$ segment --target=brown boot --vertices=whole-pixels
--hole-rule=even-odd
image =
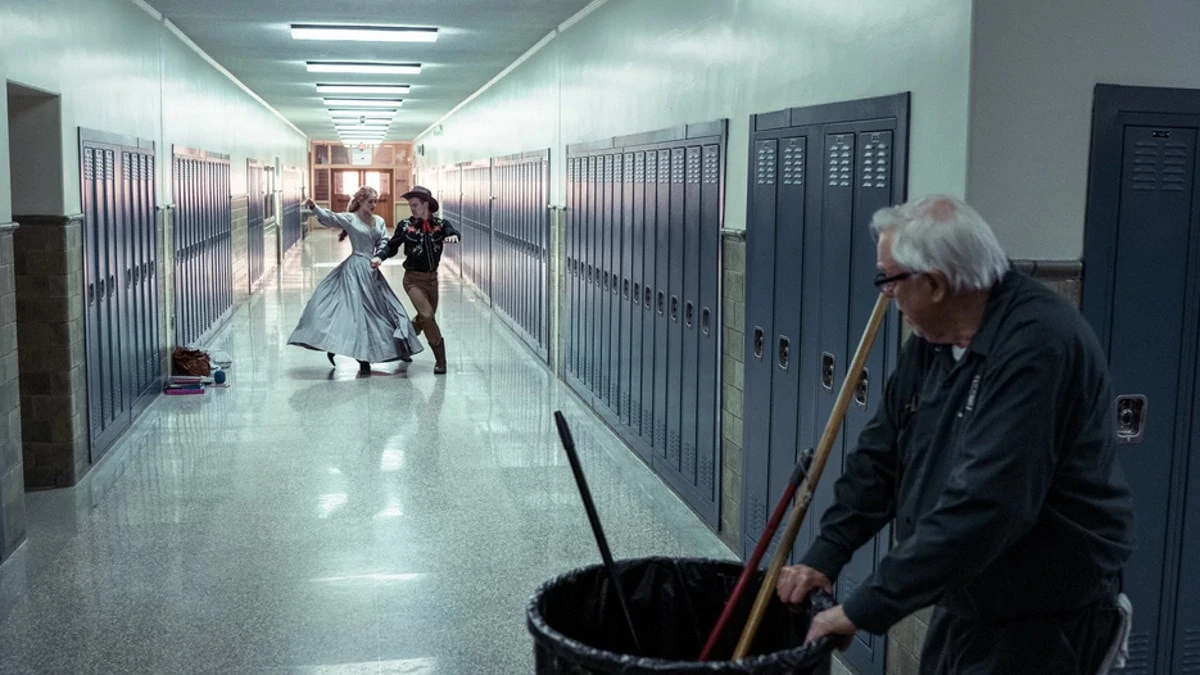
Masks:
[[[435,356],[435,361],[434,374],[445,374],[447,371],[445,348],[445,342],[444,338],[436,345],[431,345],[431,348]]]
[[[414,317],[411,323],[414,329],[414,333],[417,335],[421,334],[423,330],[423,317],[419,315]]]

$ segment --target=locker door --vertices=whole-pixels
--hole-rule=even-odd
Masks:
[[[87,343],[87,381],[90,437],[93,448],[106,427],[106,421],[102,398],[104,377],[102,335],[104,284],[100,283],[103,277],[101,225],[103,216],[102,201],[103,151],[93,146],[84,145],[81,152],[83,181],[81,193],[84,221],[85,327]]]
[[[611,321],[612,297],[610,292],[612,263],[612,194],[613,158],[612,154],[604,154],[602,158],[599,180],[600,193],[596,210],[598,231],[598,304],[599,316],[597,326],[597,336],[599,343],[599,354],[596,392],[605,409],[604,414],[612,409],[611,393],[611,365],[613,357],[611,343]]]
[[[667,361],[666,380],[667,401],[666,414],[667,457],[670,468],[677,472],[683,470],[681,454],[682,384],[682,364],[683,338],[682,331],[683,273],[684,259],[687,255],[686,242],[684,235],[684,185],[685,147],[674,147],[669,150],[670,165],[668,233],[670,255],[668,265],[667,294],[667,332],[668,340],[666,352]]]
[[[633,152],[633,172],[630,178],[631,200],[631,296],[629,302],[631,339],[630,362],[630,414],[629,425],[634,434],[640,438],[646,438],[643,423],[644,413],[643,382],[645,375],[643,355],[649,348],[645,346],[643,286],[645,278],[645,189],[646,177],[645,152]],[[634,444],[639,451],[644,451],[646,446]]]
[[[1130,638],[1130,657],[1126,673],[1189,672],[1188,666],[1194,666],[1198,632],[1195,581],[1182,574],[1176,588],[1174,560],[1194,568],[1196,557],[1176,548],[1190,528],[1189,546],[1195,547],[1195,528],[1181,524],[1183,492],[1179,480],[1186,472],[1189,413],[1194,396],[1196,351],[1197,255],[1196,149],[1197,129],[1155,125],[1152,117],[1124,125],[1121,140],[1119,187],[1104,185],[1097,189],[1120,189],[1111,251],[1119,251],[1110,279],[1100,276],[1086,280],[1084,308],[1108,348],[1115,396],[1132,404],[1144,397],[1146,414],[1140,436],[1118,431],[1120,460],[1133,492],[1136,544],[1124,576],[1124,589],[1134,605],[1135,619]],[[1088,254],[1096,251],[1098,235],[1089,231]]]
[[[773,386],[776,368],[774,297],[776,290],[775,282],[777,211],[778,138],[754,141],[750,163],[746,252],[746,326],[744,364],[743,512],[742,517],[743,557],[749,558],[766,524],[770,509],[769,469],[771,454],[771,425]]]
[[[702,270],[710,274],[719,275],[721,269],[702,267],[701,240],[704,236],[701,220],[701,146],[687,146],[685,153],[686,173],[684,191],[684,238],[685,250],[682,255],[684,264],[679,325],[683,334],[680,432],[681,436],[681,464],[685,482],[690,486],[699,487],[697,434],[698,414],[697,408],[700,360],[699,322],[700,290],[699,278]],[[706,501],[712,498],[708,495],[703,495]]]
[[[700,227],[703,233],[700,243],[701,271],[699,292],[700,298],[698,320],[700,365],[698,369],[698,419],[697,431],[699,487],[714,506],[712,521],[716,521],[721,449],[718,421],[721,415],[721,398],[717,395],[721,384],[721,340],[722,321],[720,311],[721,229],[722,157],[721,146],[714,143],[703,146],[701,179],[702,183]]]
[[[569,157],[567,171],[568,176],[566,221],[564,239],[566,271],[565,276],[566,294],[563,315],[566,326],[564,341],[564,357],[567,374],[572,377],[578,377],[576,345],[578,341],[577,312],[578,274],[577,239],[580,204],[578,196],[580,159],[576,157]]]
[[[117,153],[114,149],[105,148],[104,153],[104,190],[103,207],[105,212],[102,236],[104,241],[106,304],[103,325],[105,345],[104,354],[105,362],[105,394],[111,398],[108,404],[107,421],[109,425],[118,426],[125,408],[125,400],[123,388],[123,367],[121,351],[123,345],[120,339],[121,323],[119,298],[120,276],[118,271],[120,264],[119,240],[120,217],[117,182],[118,178]]]
[[[590,395],[594,393],[595,344],[595,309],[596,305],[595,280],[595,227],[594,227],[596,156],[589,156],[585,158],[586,168],[583,201],[583,254],[584,264],[583,277],[584,291],[583,332],[585,341],[582,364],[583,380]]]
[[[668,381],[667,360],[669,355],[668,320],[667,310],[670,276],[670,181],[671,177],[670,150],[660,148],[657,152],[657,204],[655,226],[656,249],[654,319],[655,329],[654,376],[655,387],[654,406],[654,446],[655,456],[677,467],[677,462],[672,462],[668,454],[667,438],[668,392],[670,385]]]
[[[654,447],[656,417],[655,413],[656,355],[661,342],[656,341],[655,287],[657,278],[658,246],[658,166],[657,151],[648,150],[638,156],[639,163],[644,159],[645,163],[643,237],[644,241],[642,303],[643,350],[641,367],[642,371],[642,414],[641,437],[650,449]]]
[[[133,160],[131,151],[123,150],[119,154],[121,164],[118,191],[120,217],[119,221],[118,246],[119,301],[120,305],[118,339],[121,344],[120,350],[122,377],[122,391],[125,396],[126,408],[131,411],[133,400],[137,393],[137,358],[135,336],[137,309],[132,282],[133,257],[136,251],[135,231],[136,225],[133,198]]]
[[[876,245],[869,231],[869,222],[874,212],[893,203],[892,186],[893,133],[889,131],[866,131],[855,134],[856,160],[852,173],[856,180],[854,218],[849,233],[850,245],[849,275],[850,299],[847,341],[841,352],[847,367],[873,311],[879,293],[872,282],[875,272]],[[888,349],[898,343],[894,307],[877,335],[859,383],[859,388],[848,409],[840,442],[844,467],[844,457],[854,450],[858,437],[876,411],[883,393],[891,355]],[[860,582],[872,574],[887,551],[890,540],[890,527],[885,527],[882,533],[857,551],[841,573],[841,598],[846,598]],[[856,647],[883,667],[881,646],[883,638],[860,632],[856,637]]]
[[[637,296],[634,291],[634,154],[625,152],[620,180],[620,298],[617,303],[620,308],[620,379],[617,386],[620,391],[620,424],[635,429],[634,410],[634,396],[631,389],[634,360],[632,349],[636,344],[632,322],[634,300]]]
[[[619,420],[622,411],[621,402],[622,389],[620,385],[621,362],[624,357],[621,347],[621,332],[623,325],[621,311],[622,303],[621,288],[622,252],[622,154],[610,155],[611,167],[608,185],[609,205],[607,214],[609,258],[607,278],[609,282],[607,308],[609,356],[608,365],[608,405],[615,418]]]
[[[539,303],[540,335],[542,348],[548,352],[552,343],[550,335],[551,307],[550,282],[550,258],[552,217],[549,208],[550,201],[549,178],[550,174],[549,159],[549,151],[540,163],[537,178],[537,205],[539,216],[539,253],[538,268],[540,281],[539,285],[541,296]]]
[[[1200,522],[1200,399],[1196,398],[1197,380],[1193,379],[1190,399],[1193,403],[1190,418],[1192,430],[1183,456],[1189,467],[1186,486],[1180,493],[1184,501],[1182,522],[1186,524],[1182,529],[1181,554],[1179,558],[1178,591],[1175,595],[1173,654],[1173,669],[1180,673],[1195,672],[1200,664],[1200,618],[1200,578],[1200,528],[1193,524]],[[1192,235],[1193,248],[1191,262],[1193,270],[1200,261],[1194,233],[1200,232],[1200,226],[1193,220]],[[1200,326],[1193,313],[1189,332],[1192,337],[1200,333]],[[1192,362],[1200,361],[1200,352],[1193,337]],[[1200,304],[1193,291],[1191,308]]]

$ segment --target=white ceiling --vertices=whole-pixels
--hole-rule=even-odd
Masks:
[[[412,86],[388,131],[387,140],[409,141],[486,83],[556,27],[589,4],[587,0],[146,0],[213,58],[311,138],[334,139],[338,137],[316,84],[406,84]],[[298,40],[291,38],[292,23],[438,27],[438,40],[433,43],[386,43]],[[423,65],[420,75],[381,75],[308,73],[304,62],[311,60],[412,62]]]

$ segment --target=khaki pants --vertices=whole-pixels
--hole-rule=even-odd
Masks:
[[[443,341],[440,329],[436,322],[435,315],[438,303],[438,277],[437,272],[420,272],[407,270],[403,278],[403,287],[410,298],[416,310],[417,314],[412,323],[418,325],[427,335],[427,340],[430,346],[438,345]]]

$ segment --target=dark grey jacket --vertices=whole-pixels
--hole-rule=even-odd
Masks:
[[[802,561],[834,579],[854,552],[894,517],[897,543],[870,576],[844,602],[846,614],[859,628],[879,635],[911,612],[932,604],[971,621],[1005,620],[1068,611],[1112,592],[1132,545],[1131,493],[1115,455],[1113,395],[1106,358],[1092,329],[1073,306],[1041,283],[1012,270],[993,291],[980,327],[962,359],[956,363],[949,346],[935,345],[915,336],[907,341],[875,418],[863,431],[835,488],[836,503],[823,516],[820,535]]]

